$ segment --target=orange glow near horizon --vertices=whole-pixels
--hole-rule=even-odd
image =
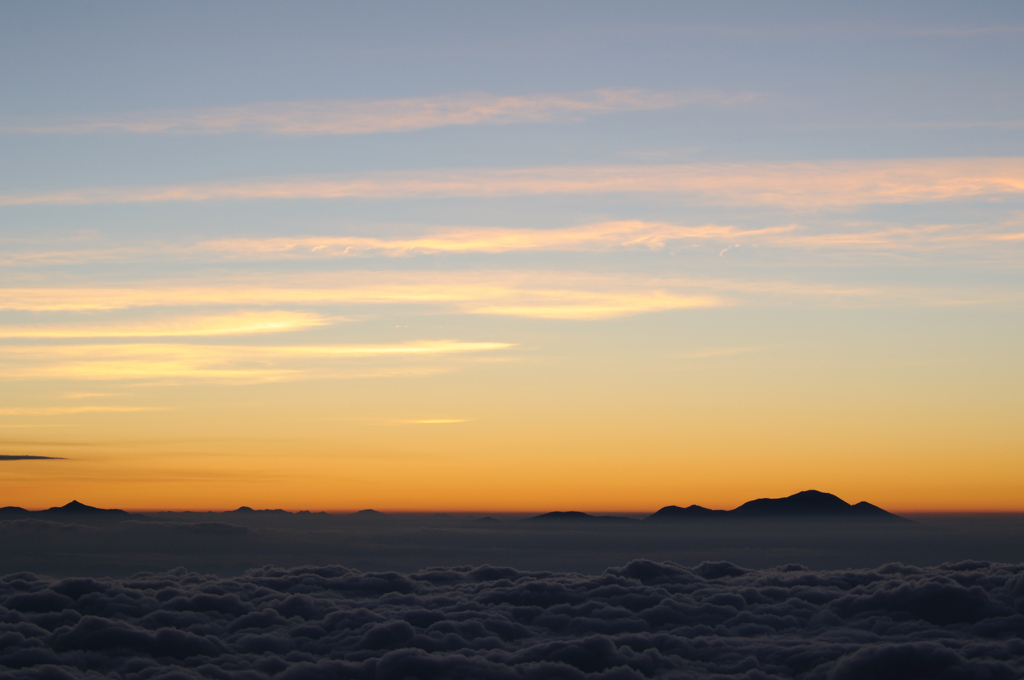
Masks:
[[[666,505],[696,505],[727,510],[753,498],[786,496],[809,488],[830,492],[851,503],[864,500],[896,513],[947,512],[1024,512],[1016,481],[1024,472],[1011,438],[985,426],[1006,416],[995,410],[957,422],[949,414],[961,407],[933,397],[910,411],[898,406],[910,397],[898,392],[873,403],[861,399],[855,373],[833,376],[854,392],[817,401],[819,384],[812,379],[799,390],[790,382],[789,405],[761,403],[758,393],[778,378],[770,373],[746,379],[747,397],[736,403],[718,377],[727,365],[738,371],[763,361],[758,351],[680,360],[669,375],[641,378],[653,366],[638,359],[629,378],[554,375],[531,362],[455,363],[453,371],[428,377],[351,378],[352,394],[335,403],[336,379],[290,383],[143,386],[131,388],[135,394],[85,397],[111,403],[109,410],[73,403],[60,410],[0,414],[0,426],[16,424],[26,427],[0,429],[0,455],[47,455],[65,460],[4,461],[3,504],[42,509],[76,500],[90,505],[135,510],[230,510],[241,506],[319,511],[535,513],[566,509],[597,513],[650,513]],[[994,453],[1002,466],[998,479],[985,468],[963,468],[961,460],[975,446]],[[695,395],[668,408],[663,403],[678,379],[687,379]],[[590,388],[592,397],[568,405],[556,395],[579,381]],[[136,406],[137,412],[118,412],[117,404],[146,402],[163,393],[162,407]],[[484,400],[465,399],[474,384],[501,387]],[[603,382],[618,385],[623,394],[607,402]],[[736,411],[748,413],[741,430],[733,426]],[[871,420],[873,429],[857,432],[855,423]],[[404,384],[401,396],[393,391],[391,380]],[[550,397],[533,391],[546,383]],[[760,403],[758,416],[748,407]]]

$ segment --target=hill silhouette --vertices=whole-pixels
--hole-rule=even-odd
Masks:
[[[117,509],[103,509],[87,505],[74,500],[63,506],[52,507],[46,510],[41,511],[37,514],[69,514],[92,515],[103,515],[114,516],[112,515],[126,516],[130,514],[125,511]]]
[[[555,511],[527,518],[523,521],[546,522],[558,521],[587,522],[631,522],[638,521],[627,517],[617,516],[591,515],[587,513],[576,511]]]
[[[0,520],[10,520],[34,518],[65,523],[97,523],[117,522],[130,519],[149,519],[144,516],[131,513],[117,509],[104,509],[90,506],[74,500],[63,506],[57,506],[39,511],[30,511],[23,508],[11,506],[0,508]]]
[[[833,494],[812,490],[807,490],[782,498],[762,498],[749,501],[732,510],[715,510],[696,505],[685,507],[669,505],[642,519],[650,523],[726,518],[801,518],[887,520],[909,521],[868,502],[850,504]],[[35,518],[61,522],[81,523],[132,520],[154,521],[155,517],[113,509],[104,509],[86,505],[75,500],[65,505],[38,511],[32,511],[12,506],[0,508],[0,520]],[[541,523],[565,522],[580,523],[626,523],[642,521],[628,517],[609,515],[595,515],[578,511],[554,511],[526,518],[522,521]],[[308,516],[314,514],[307,511],[293,513],[283,510],[254,510],[246,505],[237,509],[221,513],[202,513],[232,515],[236,517],[261,515],[276,516]],[[347,517],[362,519],[383,519],[389,516],[371,508],[353,513]],[[495,522],[494,518],[486,517],[475,521],[482,522]],[[163,516],[177,513],[159,513],[161,519],[170,519]]]
[[[728,511],[720,510],[713,510],[697,505],[691,505],[687,507],[681,507],[673,505],[662,508],[653,514],[645,518],[645,521],[658,521],[684,519],[705,518],[722,516],[728,513]]]
[[[807,490],[782,498],[763,498],[749,501],[730,511],[714,510],[695,505],[684,508],[669,505],[648,517],[644,521],[664,521],[719,517],[756,518],[833,518],[906,520],[879,507],[863,501],[852,505],[832,494],[813,490]]]

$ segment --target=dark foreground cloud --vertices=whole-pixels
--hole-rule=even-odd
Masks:
[[[64,458],[58,457],[34,455],[19,455],[21,454],[10,455],[0,454],[0,461],[36,460],[65,460]]]
[[[358,678],[388,680],[445,678],[518,679],[766,678],[908,680],[1010,679],[1024,677],[1024,565],[967,562],[924,568],[892,564],[869,570],[811,571],[796,565],[750,572],[727,562],[704,562],[695,568],[638,560],[595,576],[485,566],[428,569],[414,573],[362,572],[342,567],[260,568],[232,578],[199,575],[182,569],[160,574],[144,573],[125,579],[72,578],[58,581],[23,572],[0,578],[0,679],[35,678],[42,680],[113,677],[129,680]]]

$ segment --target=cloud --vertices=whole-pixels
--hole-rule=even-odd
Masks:
[[[165,407],[125,406],[79,406],[77,407],[0,407],[0,416],[47,416],[70,415],[86,413],[123,413],[156,411],[169,410]],[[0,364],[0,371],[2,371],[2,364]]]
[[[1024,193],[1024,158],[1005,157],[997,158],[952,158],[774,163],[548,167],[543,168],[404,171],[379,172],[356,177],[315,177],[168,186],[76,189],[46,193],[0,195],[0,206],[117,204],[159,202],[195,202],[225,200],[372,199],[532,196],[543,195],[663,194],[701,203],[752,206],[773,206],[804,210],[839,208],[868,204],[917,203],[1019,195]]]
[[[5,461],[34,460],[65,460],[65,458],[48,456],[32,455],[14,455],[0,454],[0,462]]]
[[[89,447],[100,446],[100,444],[91,442],[57,441],[21,440],[10,440],[0,439],[0,446],[30,446],[53,447]]]
[[[443,424],[456,424],[470,422],[466,419],[412,419],[406,420],[397,421],[403,424],[424,424],[428,425]]]
[[[213,239],[190,244],[56,250],[7,249],[0,257],[0,263],[12,266],[79,264],[87,262],[177,260],[219,262],[227,260],[249,262],[377,257],[398,258],[437,254],[497,254],[534,251],[605,252],[628,250],[661,250],[672,245],[725,244],[730,248],[748,244],[766,248],[870,253],[942,250],[960,252],[967,250],[975,257],[983,252],[992,258],[1008,254],[1002,245],[1024,240],[1020,224],[1012,219],[996,224],[947,223],[906,225],[849,221],[817,226],[797,223],[746,229],[731,225],[687,225],[637,220],[621,220],[547,229],[490,227],[439,227],[422,234],[385,237],[315,235],[287,237]],[[326,319],[304,318],[299,313],[277,312],[278,320],[263,311],[264,316],[209,321],[226,326],[222,332],[249,332],[245,326],[267,326],[251,333],[328,323]],[[237,324],[242,330],[230,330]]]
[[[0,364],[0,375],[10,378],[96,380],[193,380],[239,382],[262,382],[343,376],[359,377],[431,374],[437,368],[414,366],[397,369],[385,366],[374,369],[332,373],[329,362],[350,359],[415,359],[503,350],[515,346],[509,343],[440,340],[378,345],[269,346],[211,345],[161,343],[7,346]],[[56,415],[76,413],[153,409],[97,406],[30,408],[0,409],[0,415]]]
[[[812,571],[795,564],[754,572],[726,562],[705,562],[695,566],[637,560],[597,575],[526,571],[489,565],[426,569],[415,573],[365,572],[340,566],[262,567],[230,579],[188,572],[142,573],[126,579],[68,578],[60,581],[24,572],[0,580],[0,670],[0,679],[131,676],[142,667],[151,678],[344,678],[387,680],[422,678],[637,680],[655,677],[708,678],[905,678],[1010,680],[1024,675],[1024,645],[1018,635],[1024,610],[1024,566],[969,562],[921,568],[896,563],[865,570]],[[167,537],[205,534],[222,543],[243,540],[246,533],[228,525],[197,524],[162,526],[149,523],[135,530]],[[53,533],[58,527],[21,523],[11,531]]]
[[[120,396],[124,396],[124,393],[116,392],[74,392],[72,393],[64,393],[60,395],[60,398],[67,399],[81,399],[102,398]]]
[[[199,316],[183,316],[139,322],[118,322],[105,324],[75,325],[54,324],[34,326],[19,326],[9,325],[0,327],[0,338],[43,339],[175,337],[187,337],[270,333],[301,330],[330,323],[327,318],[313,313],[281,311],[241,311],[228,314]]]
[[[425,236],[389,239],[353,236],[250,239],[224,239],[201,242],[194,247],[194,251],[205,251],[227,257],[239,257],[255,259],[300,258],[329,258],[373,255],[396,256],[438,253],[498,253],[541,250],[571,251],[584,250],[604,250],[634,247],[658,249],[675,240],[712,241],[768,237],[793,231],[796,227],[792,225],[751,230],[716,225],[686,226],[633,220],[596,223],[574,227],[550,229],[471,228],[441,230]]]
[[[203,285],[184,285],[171,282],[151,282],[122,287],[0,288],[0,309],[31,311],[88,311],[170,306],[265,306],[283,304],[305,305],[430,305],[460,313],[582,320],[602,319],[656,311],[717,306],[728,304],[723,298],[691,282],[669,281],[639,277],[566,272],[500,271],[426,272],[422,271],[352,271],[326,275],[278,276],[271,287],[264,277],[242,277],[210,281]]]
[[[263,307],[283,305],[310,307],[394,306],[428,308],[437,313],[488,315],[558,320],[589,321],[676,310],[701,309],[764,302],[815,301],[832,305],[881,305],[902,304],[929,305],[1018,303],[1023,296],[1017,291],[934,285],[924,286],[861,284],[831,284],[785,280],[762,280],[520,270],[405,271],[353,270],[348,271],[277,275],[269,286],[266,276],[246,275],[207,277],[200,285],[168,280],[140,281],[131,286],[107,287],[80,286],[0,288],[0,309],[67,313],[169,307]],[[96,325],[96,338],[104,332]]]
[[[641,90],[606,89],[573,94],[542,94],[515,96],[500,96],[478,93],[450,96],[370,101],[334,100],[260,103],[233,107],[148,112],[42,123],[37,120],[21,122],[14,120],[0,121],[0,134],[79,134],[102,133],[166,134],[219,134],[244,132],[280,135],[352,135],[401,132],[456,125],[535,123],[569,120],[605,113],[667,109],[690,105],[722,107],[748,103],[756,98],[754,94],[713,91],[677,92],[652,92]]]

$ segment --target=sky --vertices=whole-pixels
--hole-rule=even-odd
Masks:
[[[1024,512],[1024,88],[1024,7],[1019,3],[604,2],[146,3],[0,3],[0,397],[0,504],[40,509],[70,501],[136,510],[254,507],[297,510],[650,512],[668,504],[722,508],[814,488],[900,512]]]

